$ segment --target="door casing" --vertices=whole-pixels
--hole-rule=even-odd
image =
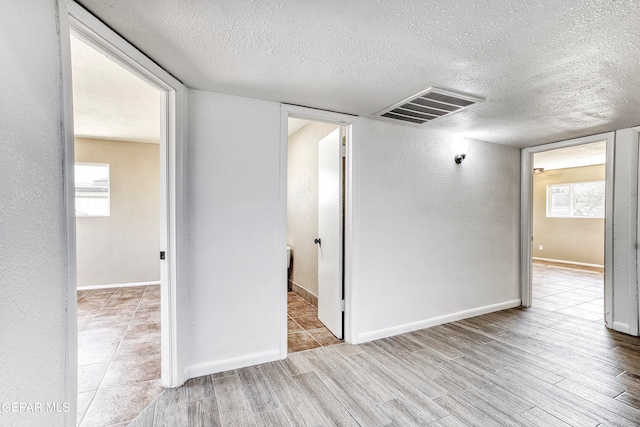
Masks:
[[[86,10],[71,0],[58,0],[62,78],[64,153],[64,189],[68,270],[67,309],[67,377],[65,383],[65,395],[72,408],[65,415],[67,425],[76,425],[77,389],[77,314],[76,291],[77,287],[74,170],[74,139],[70,39],[71,32],[154,87],[161,91],[161,199],[161,250],[166,251],[166,261],[161,262],[161,374],[163,387],[176,387],[185,383],[184,370],[186,356],[181,338],[186,336],[186,322],[180,322],[184,308],[184,291],[180,291],[178,283],[182,281],[181,261],[184,251],[183,196],[180,185],[184,180],[183,164],[186,127],[187,88],[179,81],[169,74]]]
[[[532,303],[532,254],[533,222],[533,154],[541,152],[602,141],[606,141],[605,203],[605,258],[604,263],[605,275],[604,279],[605,321],[608,328],[612,328],[612,313],[613,291],[612,273],[613,265],[613,199],[614,177],[614,154],[615,132],[611,132],[547,144],[522,149],[521,154],[521,292],[522,306],[530,307]]]
[[[358,117],[350,115],[287,104],[281,104],[280,187],[279,262],[282,266],[279,281],[282,285],[280,299],[281,339],[281,359],[287,358],[287,271],[286,267],[287,225],[287,175],[288,153],[288,117],[331,123],[345,127],[346,144],[345,169],[344,179],[345,183],[344,261],[344,295],[345,302],[344,325],[344,341],[353,344],[357,343],[357,329],[355,320],[357,316],[357,272],[353,267],[357,251],[357,236],[358,232],[357,209],[357,185],[357,149]]]

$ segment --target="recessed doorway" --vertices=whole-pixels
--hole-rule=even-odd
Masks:
[[[342,305],[344,289],[343,279],[344,225],[344,181],[346,142],[345,127],[330,123],[290,118],[288,124],[287,241],[288,253],[287,290],[288,353],[341,343],[343,335],[343,312]]]
[[[570,320],[605,323],[607,327],[612,328],[612,262],[613,240],[613,171],[614,141],[613,133],[609,133],[523,149],[522,157],[522,305],[556,312]]]
[[[75,193],[78,351],[78,424],[100,427],[130,421],[162,392],[161,375],[161,321],[160,214],[160,174],[161,92],[118,64],[72,33],[71,42],[74,112]]]
[[[536,153],[533,156],[533,230],[532,252],[533,270],[532,278],[533,294],[532,306],[556,312],[567,316],[593,322],[604,323],[604,279],[606,172],[606,140]]]
[[[154,313],[147,313],[151,317],[157,316],[158,307],[160,314],[160,387],[177,387],[184,382],[184,356],[181,341],[185,335],[177,333],[180,326],[179,305],[184,293],[175,284],[183,277],[177,267],[183,243],[178,237],[183,232],[182,211],[183,202],[176,182],[181,182],[183,175],[182,163],[185,132],[186,87],[76,3],[64,3],[60,5],[60,25],[64,111],[64,160],[67,254],[69,261],[68,295],[72,296],[69,302],[68,324],[69,378],[66,399],[81,412],[86,409],[87,401],[81,401],[78,396],[78,333],[83,324],[78,323],[79,304],[73,296],[78,295],[77,246],[76,237],[75,146],[74,105],[71,41],[72,35],[155,89],[157,110],[153,114],[158,118],[159,152],[154,163],[159,163],[159,177],[155,178],[158,186],[159,232],[156,236],[161,250],[152,254],[160,266],[160,285],[143,284],[143,295],[115,295],[116,299],[125,299],[138,308],[150,302]],[[74,411],[67,414],[67,424],[74,425],[79,416]],[[128,410],[141,403],[137,401],[126,405]],[[161,301],[142,301],[157,296],[152,294],[156,294]],[[126,413],[127,419],[131,419],[138,414]],[[103,406],[101,413],[109,413],[110,409]],[[110,399],[117,406],[120,398]],[[84,418],[84,425],[95,425]],[[138,393],[139,398],[146,398],[142,393]],[[109,162],[86,162],[103,164]],[[116,247],[111,252],[121,249]],[[141,300],[134,301],[139,296]]]

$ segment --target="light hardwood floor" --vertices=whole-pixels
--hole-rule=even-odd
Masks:
[[[292,354],[285,360],[193,379],[181,388],[166,391],[133,422],[131,426],[286,426],[290,425],[405,426],[599,426],[640,426],[640,339],[607,330],[603,324],[536,307],[528,309],[511,309],[355,346],[341,344]]]

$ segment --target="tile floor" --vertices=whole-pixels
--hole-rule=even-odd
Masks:
[[[533,306],[595,322],[604,322],[604,273],[597,271],[591,271],[583,269],[562,267],[557,265],[535,262],[533,266]]]
[[[317,308],[293,292],[288,292],[288,352],[292,353],[310,349],[342,343],[342,340],[337,339],[318,319],[317,314]]]
[[[78,425],[84,427],[125,426],[163,392],[160,381],[160,285],[78,291]]]

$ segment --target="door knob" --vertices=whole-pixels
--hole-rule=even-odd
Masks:
[[[320,238],[316,238],[314,241],[315,244],[321,245],[321,240]]]

